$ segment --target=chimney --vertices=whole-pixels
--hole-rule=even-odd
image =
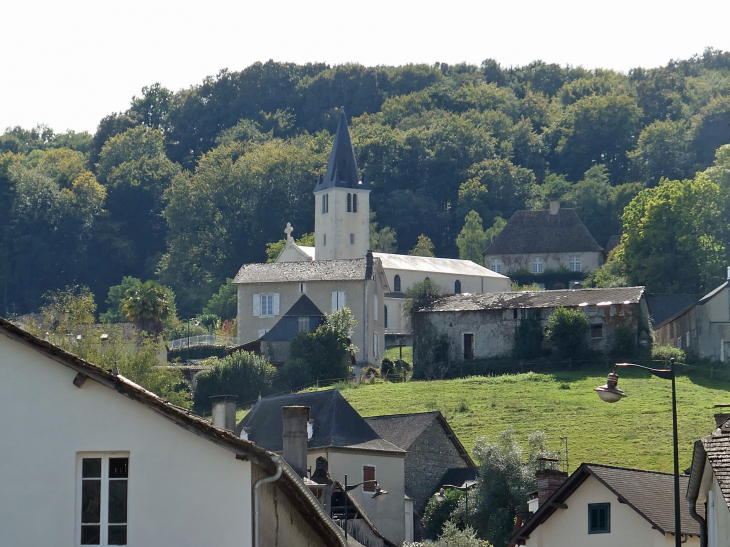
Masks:
[[[565,472],[553,469],[541,469],[536,472],[536,476],[538,484],[538,508],[542,506],[545,502],[568,478],[568,474]]]
[[[552,216],[558,215],[560,208],[560,201],[557,199],[550,199],[549,208],[549,214]]]
[[[213,399],[212,410],[212,423],[214,427],[231,431],[235,430],[236,408],[236,403],[237,397],[233,395],[221,395],[210,397]]]
[[[282,408],[283,438],[283,458],[302,477],[306,477],[307,465],[308,424],[310,413],[310,407],[302,406],[286,406]]]

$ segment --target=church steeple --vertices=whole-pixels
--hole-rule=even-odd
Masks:
[[[343,106],[342,108],[333,146],[324,178],[319,180],[314,192],[336,187],[343,188],[363,188],[351,139]]]

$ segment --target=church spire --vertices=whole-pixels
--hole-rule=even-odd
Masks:
[[[343,106],[342,108],[339,121],[335,137],[326,172],[324,178],[319,180],[314,192],[334,187],[349,188],[363,188],[353,148]]]

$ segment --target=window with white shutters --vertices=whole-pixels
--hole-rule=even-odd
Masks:
[[[274,293],[272,294],[255,294],[253,301],[253,316],[267,317],[279,315],[280,299],[280,293]]]

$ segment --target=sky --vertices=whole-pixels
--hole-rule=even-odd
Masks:
[[[298,0],[237,0],[145,0],[0,0],[0,130],[17,125],[28,128],[43,122],[58,132],[69,130],[94,132],[101,117],[127,109],[133,96],[140,95],[142,87],[158,82],[174,91],[190,87],[226,68],[236,72],[258,61],[347,63],[356,62],[367,66],[441,62],[478,64],[486,58],[494,58],[503,66],[520,66],[535,60],[589,68],[609,68],[625,72],[637,66],[653,67],[700,53],[707,47],[730,51],[730,1],[704,0],[450,0],[367,0]]]

